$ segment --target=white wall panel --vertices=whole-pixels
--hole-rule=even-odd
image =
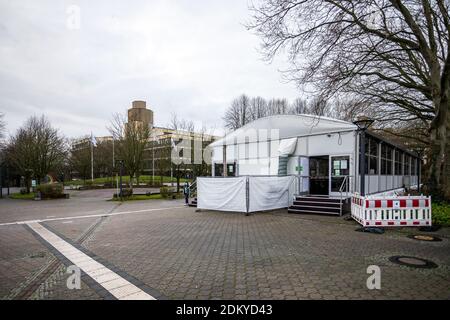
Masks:
[[[326,155],[352,153],[354,152],[354,146],[355,142],[354,138],[353,133],[349,133],[345,134],[341,134],[341,140],[338,134],[331,134],[330,138],[326,135],[312,136],[308,137],[309,141],[308,149],[309,156],[320,155]]]

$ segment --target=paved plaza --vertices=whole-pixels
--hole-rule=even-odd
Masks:
[[[340,217],[288,214],[285,209],[246,216],[242,214],[207,211],[199,211],[195,208],[184,207],[181,200],[154,200],[119,203],[105,200],[112,194],[110,190],[71,191],[71,199],[44,201],[0,199],[0,299],[117,299],[114,290],[107,290],[94,278],[83,272],[80,289],[68,289],[66,269],[70,262],[64,249],[56,250],[53,241],[99,265],[134,290],[130,295],[150,295],[157,299],[450,299],[450,229],[443,228],[432,234],[440,237],[443,241],[429,242],[408,238],[409,233],[424,234],[415,229],[387,230],[383,235],[354,231],[359,226],[353,221],[347,221]],[[438,266],[432,269],[416,268],[395,264],[388,259],[393,256],[411,256],[430,260]],[[381,269],[381,290],[368,290],[366,283],[368,276],[367,269],[372,264]],[[126,297],[128,293],[116,290]]]

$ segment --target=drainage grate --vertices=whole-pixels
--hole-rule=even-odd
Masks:
[[[390,261],[397,264],[415,268],[437,268],[437,266],[434,262],[424,259],[415,257],[407,256],[394,256],[389,258],[389,262]]]
[[[436,242],[438,241],[442,241],[442,239],[438,237],[427,235],[408,235],[408,238],[415,239],[413,240],[426,241],[432,241]]]

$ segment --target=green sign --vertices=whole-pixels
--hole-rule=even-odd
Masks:
[[[303,166],[296,166],[295,169],[297,172],[302,172],[303,170]]]

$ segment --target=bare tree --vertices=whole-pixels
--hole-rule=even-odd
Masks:
[[[172,128],[175,132],[176,140],[183,139],[187,139],[191,147],[183,149],[182,157],[188,156],[184,154],[184,152],[189,152],[192,160],[192,144],[194,136],[195,126],[192,121],[188,121],[184,119],[180,120],[176,114],[177,113],[172,113],[170,122],[168,126],[171,130]],[[186,170],[189,164],[182,161],[175,164],[172,160],[170,166],[175,170],[173,170],[176,180],[177,190],[177,194],[180,190],[180,182],[181,176],[186,174]],[[175,144],[178,141],[174,141]]]
[[[88,136],[77,139],[73,139],[71,145],[72,145],[69,156],[69,165],[72,173],[74,173],[78,178],[82,178],[85,182],[90,175],[91,169],[91,157],[89,137]]]
[[[273,98],[268,102],[267,107],[267,114],[270,115],[276,115],[287,114],[288,112],[288,103],[286,99],[283,99]]]
[[[226,112],[224,118],[226,128],[233,130],[241,127],[249,122],[250,106],[250,100],[248,96],[243,94],[232,101],[230,108]]]
[[[419,120],[429,127],[431,171],[427,180],[431,192],[450,199],[450,38],[449,2],[444,0],[371,0],[361,1],[339,0],[266,0],[257,6],[252,6],[253,22],[249,27],[261,36],[263,53],[267,59],[272,59],[282,47],[287,49],[292,66],[287,76],[301,85],[315,88],[317,94],[325,98],[342,95],[352,95],[370,100],[376,111],[372,116],[381,121],[400,122]]]
[[[5,134],[6,124],[4,120],[4,114],[2,113],[0,113],[0,141],[4,139],[5,138]]]
[[[56,171],[60,169],[64,162],[66,154],[67,148],[65,139],[58,133],[58,130],[53,128],[48,120],[45,116],[38,117],[33,116],[28,119],[23,127],[19,128],[17,132],[11,139],[7,148],[7,156],[12,165],[25,177],[25,179],[28,193],[30,189],[29,179],[34,176],[39,184],[44,177],[52,171]]]
[[[141,173],[143,165],[144,152],[150,136],[150,127],[144,123],[139,121],[135,121],[127,122],[126,118],[123,114],[115,113],[108,129],[113,136],[113,137],[117,142],[117,154],[120,159],[124,161],[125,168],[130,178],[129,184],[131,189],[133,188],[133,178],[136,178],[138,182]]]
[[[259,96],[258,97],[254,97],[250,99],[250,100],[249,121],[253,121],[260,118],[267,116],[267,103],[265,99]]]
[[[307,103],[304,99],[300,98],[296,98],[290,106],[289,113],[292,114],[305,114],[309,113],[308,106],[307,108]]]

